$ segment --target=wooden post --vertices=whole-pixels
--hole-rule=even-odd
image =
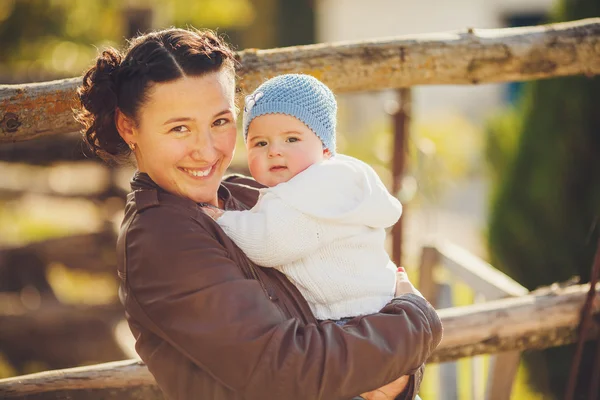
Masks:
[[[394,129],[392,165],[392,194],[397,196],[402,188],[402,183],[408,150],[407,146],[410,129],[411,111],[411,88],[402,88],[397,91],[399,107],[393,115],[393,125]],[[403,231],[402,227],[406,211],[406,205],[403,205],[404,209],[401,218],[392,228],[392,259],[397,266],[402,265],[402,249]]]
[[[419,276],[418,289],[429,302],[435,307],[437,306],[438,295],[439,287],[434,280],[434,269],[439,261],[439,253],[435,247],[423,247],[422,250],[419,272]]]
[[[458,386],[457,361],[451,361],[449,362],[441,363],[439,370],[439,393],[438,400],[458,400]],[[446,308],[450,308],[453,306],[452,287],[450,283],[446,282],[439,285],[439,295],[438,302],[441,309]]]
[[[482,399],[485,393],[486,388],[485,379],[485,366],[486,362],[483,355],[478,355],[471,358],[470,362],[471,372],[471,399],[476,400]],[[480,294],[475,292],[474,295],[474,304],[479,304],[485,302],[485,297]]]
[[[475,292],[480,293],[485,297],[487,301],[508,297],[516,297],[526,295],[529,291],[518,283],[480,258],[472,254],[464,249],[449,242],[439,241],[436,246],[441,258],[443,266],[451,272],[453,276],[470,286]]]
[[[516,297],[526,295],[529,291],[521,285],[476,256],[461,248],[448,242],[439,242],[436,247],[444,266],[450,270],[454,276],[466,283],[475,290],[478,297],[482,296],[488,301],[509,297]],[[520,358],[520,351],[513,351],[490,357],[490,368],[486,388],[485,400],[509,400],[516,375]],[[472,365],[479,364],[475,359]]]
[[[152,28],[153,12],[152,8],[148,7],[126,7],[123,11],[123,15],[126,22],[126,38],[132,38],[140,34],[146,33]]]
[[[488,400],[510,400],[512,389],[519,365],[521,352],[519,351],[511,351],[509,352],[500,353],[491,358],[485,398]]]

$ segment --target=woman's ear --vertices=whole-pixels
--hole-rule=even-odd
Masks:
[[[115,123],[117,130],[119,134],[126,143],[131,146],[136,144],[135,131],[135,124],[133,120],[125,115],[121,110],[117,108],[115,112]]]

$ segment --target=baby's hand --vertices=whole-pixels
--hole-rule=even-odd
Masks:
[[[396,285],[395,296],[397,297],[403,294],[412,293],[417,295],[423,297],[423,296],[413,285],[409,280],[407,275],[403,267],[398,267],[396,274]]]
[[[223,215],[224,211],[220,209],[211,207],[202,207],[202,210],[215,221],[220,217]]]

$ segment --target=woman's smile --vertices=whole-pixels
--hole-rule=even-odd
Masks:
[[[196,178],[205,178],[210,176],[212,171],[214,171],[214,166],[216,163],[207,167],[201,168],[192,168],[180,167],[179,169],[183,171],[189,175],[190,176]]]

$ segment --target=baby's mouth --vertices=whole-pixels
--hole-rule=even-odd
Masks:
[[[277,172],[282,171],[287,169],[287,167],[285,166],[274,166],[270,168],[271,173],[272,172]]]

